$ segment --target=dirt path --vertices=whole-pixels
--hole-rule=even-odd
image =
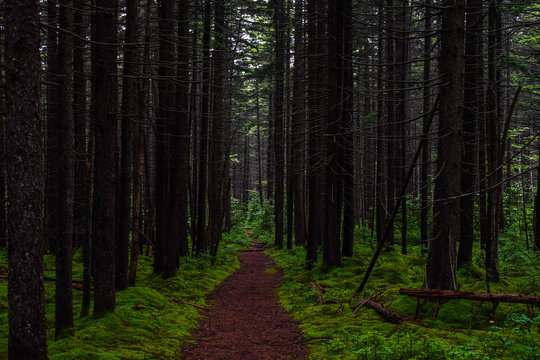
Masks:
[[[216,360],[221,359],[236,360],[291,359],[300,360],[306,358],[306,348],[302,333],[295,322],[281,306],[275,291],[281,281],[282,275],[272,259],[265,255],[259,244],[255,243],[252,249],[240,253],[241,268],[228,278],[209,295],[208,300],[210,307],[205,313],[193,338],[194,343],[189,343],[182,349],[183,359],[190,360]]]

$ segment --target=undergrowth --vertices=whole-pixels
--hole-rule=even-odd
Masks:
[[[353,294],[360,283],[374,250],[365,229],[357,229],[353,258],[344,259],[342,268],[324,269],[320,262],[311,270],[305,268],[305,247],[295,247],[291,250],[270,248],[267,252],[285,272],[284,280],[279,290],[279,296],[284,306],[299,323],[309,341],[310,359],[371,359],[540,359],[540,315],[522,304],[501,304],[494,310],[491,304],[460,300],[449,301],[441,305],[439,312],[435,317],[435,303],[426,303],[421,308],[421,322],[406,321],[397,326],[383,321],[375,311],[361,306],[355,313],[351,307],[360,300],[352,300]],[[397,248],[382,254],[360,299],[384,291],[377,299],[394,312],[414,317],[417,307],[417,299],[397,294],[400,288],[422,288],[425,268],[425,257],[419,245],[411,245],[408,255],[402,255]],[[540,293],[539,258],[502,237],[501,242],[501,283],[490,285],[492,293]],[[486,292],[485,272],[479,262],[482,258],[480,250],[476,248],[474,257],[478,261],[470,267],[458,272],[459,289]],[[273,241],[273,233],[265,229],[255,227],[254,232],[257,237],[270,245]],[[324,290],[322,306],[318,288]]]
[[[96,319],[91,316],[83,318],[79,316],[82,292],[74,289],[74,310],[75,322],[74,335],[54,341],[54,283],[45,282],[45,294],[48,346],[50,360],[73,359],[180,359],[182,345],[196,325],[200,315],[198,309],[191,305],[172,301],[170,297],[205,306],[206,295],[216,286],[240,266],[237,255],[237,251],[248,246],[250,242],[240,227],[235,227],[230,234],[225,234],[215,266],[211,266],[209,257],[202,256],[182,258],[180,268],[176,277],[165,280],[152,272],[152,257],[141,256],[139,260],[136,286],[117,293],[117,304],[115,312]],[[0,280],[0,359],[7,358],[8,331],[7,318],[8,307],[7,298],[7,280]],[[78,251],[74,257],[74,278],[82,279],[82,256]],[[45,259],[46,276],[54,276],[54,257],[46,254]],[[7,275],[6,252],[0,250],[0,275]]]

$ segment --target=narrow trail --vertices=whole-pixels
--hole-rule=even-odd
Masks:
[[[303,334],[296,323],[282,307],[275,292],[282,279],[282,273],[271,258],[264,253],[260,244],[253,240],[253,247],[249,250],[241,252],[239,256],[242,266],[214,290],[208,297],[209,309],[205,311],[191,342],[182,348],[183,360],[216,360],[220,359],[237,360],[266,360],[291,359],[300,360],[306,358],[307,351]]]

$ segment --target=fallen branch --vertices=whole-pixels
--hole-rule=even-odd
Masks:
[[[406,319],[401,315],[390,310],[379,303],[368,299],[362,303],[362,305],[372,309],[376,311],[384,320],[390,323],[399,324]]]
[[[428,299],[445,299],[447,300],[462,299],[477,301],[487,301],[497,303],[501,302],[512,303],[520,303],[532,305],[540,307],[540,296],[536,295],[507,294],[493,293],[485,293],[465,292],[454,290],[420,289],[400,289],[399,292],[402,295]]]
[[[169,300],[174,302],[177,303],[182,303],[188,305],[193,306],[200,309],[205,310],[207,309],[207,307],[197,304],[180,299],[173,297],[169,296],[171,297],[168,297]]]

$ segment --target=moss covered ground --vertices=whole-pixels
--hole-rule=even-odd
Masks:
[[[170,297],[205,306],[205,298],[207,294],[240,266],[236,251],[249,245],[249,240],[240,228],[235,228],[231,234],[224,234],[224,240],[216,264],[212,266],[208,257],[191,257],[182,259],[180,268],[176,277],[165,280],[152,272],[152,257],[140,257],[137,274],[137,285],[124,291],[117,292],[117,306],[115,312],[96,319],[91,316],[83,318],[79,316],[82,292],[74,289],[74,304],[75,324],[74,335],[54,341],[54,283],[46,281],[45,294],[49,359],[105,359],[181,359],[180,347],[189,337],[190,333],[194,328],[200,315],[197,308],[188,304],[173,302]],[[7,358],[8,327],[7,322],[7,280],[0,280],[0,359]],[[79,251],[74,256],[74,279],[82,279],[82,258]],[[54,257],[46,254],[45,259],[46,276],[54,276]],[[3,249],[0,253],[0,275],[7,275],[6,253]]]
[[[305,249],[297,246],[291,250],[271,248],[267,252],[284,269],[285,277],[278,293],[284,306],[300,324],[307,338],[319,338],[309,342],[311,352],[310,359],[488,359],[540,359],[540,309],[528,309],[524,304],[499,304],[494,313],[492,303],[482,303],[463,300],[450,301],[443,304],[435,318],[435,304],[429,302],[421,307],[421,322],[406,321],[399,325],[387,323],[373,310],[361,306],[355,313],[350,307],[358,302],[351,299],[363,276],[374,250],[366,235],[357,229],[354,257],[343,261],[344,266],[327,270],[319,262],[311,271],[305,268]],[[397,294],[400,288],[422,288],[425,268],[425,257],[419,246],[409,246],[409,255],[401,255],[398,249],[384,253],[378,261],[364,292],[358,297],[363,298],[384,290],[378,299],[392,310],[405,315],[414,315],[417,307],[416,299]],[[527,252],[514,241],[502,237],[500,250],[502,282],[490,285],[492,292],[534,294],[540,293],[540,258],[531,251]],[[470,268],[459,270],[458,277],[460,289],[486,293],[485,273],[481,266],[482,256],[480,249],[475,249],[474,263]],[[265,242],[272,244],[272,233],[255,229],[256,235]],[[318,305],[319,296],[316,286],[325,289],[323,305]]]

